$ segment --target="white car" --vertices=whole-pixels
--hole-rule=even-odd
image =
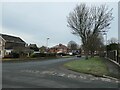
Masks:
[[[73,53],[71,52],[69,52],[69,55],[73,55]]]

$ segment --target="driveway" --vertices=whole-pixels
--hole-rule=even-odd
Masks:
[[[3,88],[118,88],[118,81],[100,77],[95,77],[91,75],[84,74],[78,73],[71,71],[68,70],[63,67],[63,64],[70,61],[79,59],[80,61],[80,58],[73,57],[71,58],[62,58],[58,59],[46,60],[38,61],[40,60],[35,61],[21,62],[6,62],[2,64],[2,74],[3,72],[2,80],[2,84]]]

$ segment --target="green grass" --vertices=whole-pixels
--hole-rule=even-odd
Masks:
[[[71,70],[76,71],[82,73],[90,74],[99,76],[108,75],[109,71],[108,73],[107,67],[99,57],[93,57],[95,58],[91,58],[87,60],[82,59],[84,60],[77,60],[70,62],[66,63],[65,65],[64,63],[64,66]]]

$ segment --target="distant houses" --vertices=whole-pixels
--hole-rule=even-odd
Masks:
[[[40,53],[45,53],[47,49],[47,47],[43,46],[42,45],[39,49]]]
[[[41,53],[39,54],[44,53],[44,54],[46,53],[53,54],[51,53],[56,54],[61,54],[59,55],[63,54],[65,55],[69,54],[70,50],[68,47],[62,44],[59,44],[54,46],[50,48],[48,48],[44,46],[43,46],[39,48],[38,48],[36,44],[31,44],[29,45],[23,40],[19,37],[8,35],[4,34],[0,34],[0,58],[4,58],[9,57],[7,58],[11,57],[12,54],[12,57],[18,58],[19,57],[30,57],[30,55],[36,54]]]
[[[68,47],[62,44],[58,44],[60,45],[57,45],[49,49],[49,52],[52,53],[62,53],[67,54],[68,52]]]

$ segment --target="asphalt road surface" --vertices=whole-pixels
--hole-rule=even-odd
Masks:
[[[63,66],[64,63],[69,61],[77,59],[78,58],[72,57],[74,58],[64,58],[49,60],[45,60],[39,61],[39,60],[23,62],[6,62],[2,63],[2,87],[5,88],[118,88],[118,81],[116,80],[109,79],[107,78],[97,77],[90,75],[79,73],[78,73],[65,69]],[[80,58],[79,59],[80,61]]]

